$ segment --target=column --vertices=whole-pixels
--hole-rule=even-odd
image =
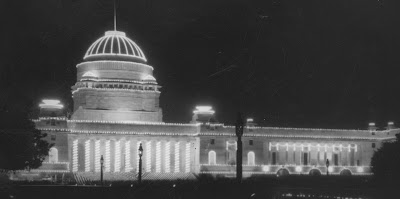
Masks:
[[[96,139],[98,140],[95,140],[95,144],[93,145],[95,145],[94,149],[95,148],[94,160],[95,170],[94,168],[95,172],[100,172],[100,157],[101,159],[100,152],[100,140]]]
[[[121,142],[122,141],[119,140],[115,141],[115,161],[114,172],[120,172],[121,164]]]
[[[73,140],[72,145],[72,170],[73,172],[77,172],[78,170],[78,140],[76,139],[77,140]]]
[[[106,140],[105,143],[105,155],[104,159],[105,165],[104,164],[105,168],[105,172],[110,172],[111,168],[111,154],[110,156],[111,152],[110,145],[111,145],[110,140]]]
[[[85,172],[90,172],[90,140],[86,140],[85,143],[85,150],[84,148],[85,152]]]
[[[158,141],[156,143],[156,155],[155,153],[156,157],[156,163],[155,168],[156,166],[156,172],[159,173],[161,172],[161,143],[162,142]]]
[[[190,148],[191,144],[189,141],[187,144],[186,142],[185,153],[185,173],[189,173],[190,171],[190,155],[191,149],[190,151],[191,147]]]
[[[130,147],[131,143],[130,140],[126,140],[125,143],[125,172],[130,172],[132,168],[131,167],[131,158]]]
[[[164,163],[165,169],[165,173],[170,173],[170,167],[171,163],[170,158],[170,147],[171,149],[170,143],[168,140],[165,144],[165,156],[164,154],[165,160],[165,165]]]
[[[145,168],[146,172],[151,172],[151,164],[152,154],[151,141],[147,141],[146,144],[145,151],[146,151],[145,155],[146,159],[146,164]]]
[[[174,160],[175,158],[174,163],[174,172],[176,173],[180,172],[180,143],[181,142],[177,141],[175,143],[175,151],[174,156],[175,154]]]

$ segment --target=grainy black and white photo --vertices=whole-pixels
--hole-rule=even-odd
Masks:
[[[1,26],[0,39],[0,198],[9,199],[90,199],[137,199],[141,198],[158,199],[380,199],[400,198],[400,1],[387,0],[37,0],[1,0],[0,5]]]

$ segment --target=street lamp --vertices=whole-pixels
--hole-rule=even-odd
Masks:
[[[100,159],[101,169],[101,185],[103,186],[104,185],[103,182],[103,167],[104,161],[103,156],[102,154]]]
[[[142,172],[142,159],[143,151],[142,144],[141,142],[138,150],[139,152],[139,169],[138,180],[139,184],[141,184]]]
[[[327,175],[329,175],[329,164],[330,164],[328,159],[326,159],[326,165],[327,171]]]

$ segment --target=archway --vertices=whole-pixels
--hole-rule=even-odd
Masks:
[[[209,151],[208,156],[209,165],[215,165],[216,163],[216,152],[214,151]]]
[[[318,169],[311,169],[309,173],[309,175],[314,176],[321,176],[321,171]]]
[[[351,176],[352,174],[350,170],[348,169],[343,169],[340,173],[341,176]]]
[[[290,174],[288,170],[286,168],[282,168],[277,171],[277,175],[278,177],[283,176],[288,176]]]
[[[49,154],[49,162],[53,163],[57,163],[58,161],[58,150],[56,148],[52,147],[51,149],[50,147]]]
[[[248,160],[248,165],[253,166],[255,165],[255,153],[251,151],[247,153],[249,154],[247,156]]]

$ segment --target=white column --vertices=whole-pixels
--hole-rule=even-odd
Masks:
[[[169,141],[165,143],[165,171],[166,173],[170,173],[170,163],[171,165],[170,156],[170,143]]]
[[[100,154],[100,140],[95,140],[95,156],[94,154],[95,158],[94,156],[95,168],[95,172],[100,172],[100,157],[101,159]]]
[[[178,141],[176,142],[175,143],[175,157],[174,168],[174,172],[176,173],[180,172],[180,142]]]
[[[120,172],[121,164],[121,144],[120,140],[116,140],[118,141],[115,141],[115,161],[114,172]]]
[[[162,142],[158,141],[156,143],[156,172],[159,173],[161,172],[161,143]]]
[[[73,172],[77,172],[78,170],[78,140],[74,140],[72,144],[72,170]]]
[[[90,140],[86,140],[85,143],[85,172],[90,172]]]
[[[125,141],[125,172],[129,172],[132,168],[131,167],[130,160],[131,162],[130,157],[131,157],[130,150],[130,142],[131,144],[130,140],[126,140],[128,141]]]
[[[146,146],[146,151],[145,155],[146,159],[146,172],[151,172],[151,161],[152,157],[151,153],[152,155],[151,145],[151,141],[147,141]]]
[[[110,172],[111,164],[111,160],[110,162],[111,157],[110,152],[110,140],[106,140],[105,145],[105,158],[104,156],[105,166],[104,164],[105,168],[105,172]]]
[[[185,172],[188,173],[190,172],[190,147],[191,143],[189,141],[187,144],[186,142],[185,157]]]

